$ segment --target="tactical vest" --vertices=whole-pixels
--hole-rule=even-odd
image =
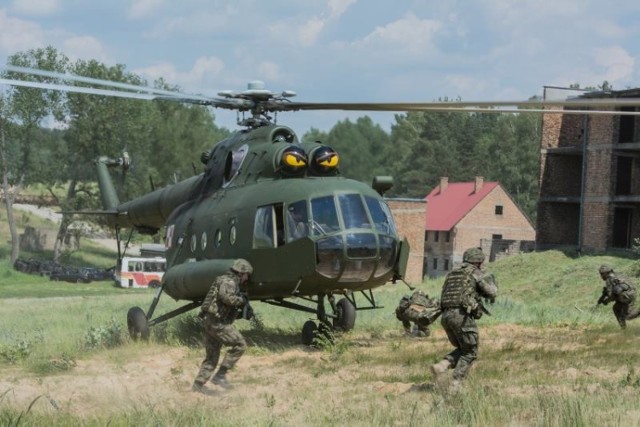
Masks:
[[[476,300],[477,294],[475,287],[476,281],[472,274],[475,267],[464,263],[461,267],[450,272],[447,276],[442,290],[441,299],[441,306],[443,309],[456,308],[474,309],[477,304]]]

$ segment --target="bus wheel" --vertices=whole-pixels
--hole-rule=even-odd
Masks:
[[[134,341],[141,339],[146,341],[149,337],[149,328],[147,318],[143,310],[139,307],[133,307],[128,311],[127,318],[127,323],[130,336]]]
[[[155,288],[159,288],[161,286],[160,282],[156,280],[152,280],[149,284],[149,287],[155,289]]]

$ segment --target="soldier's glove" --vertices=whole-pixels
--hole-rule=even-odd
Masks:
[[[487,297],[489,298],[485,298],[485,302],[492,304],[496,303],[495,302],[495,297]]]

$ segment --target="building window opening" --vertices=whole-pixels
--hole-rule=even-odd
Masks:
[[[503,206],[501,205],[496,205],[495,208],[495,214],[498,215],[503,215]]]

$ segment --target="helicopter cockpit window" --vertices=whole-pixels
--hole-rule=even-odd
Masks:
[[[395,235],[396,231],[389,207],[382,201],[369,196],[365,196],[366,203],[377,231],[382,233]]]
[[[308,236],[309,229],[308,218],[308,213],[306,201],[302,200],[288,205],[286,212],[286,220],[288,233],[287,234],[287,242],[299,239]]]
[[[274,238],[276,234],[276,229],[275,216],[273,206],[269,205],[270,206],[264,206],[257,209],[254,223],[253,244],[253,248],[271,248],[276,247],[276,242]]]
[[[311,199],[312,219],[312,235],[322,235],[332,233],[340,230],[337,211],[333,195]]]
[[[223,177],[224,177],[223,187],[227,186],[233,179],[237,175],[244,160],[248,152],[248,145],[245,144],[237,150],[231,151],[228,154],[226,159],[224,173]]]
[[[371,228],[370,222],[367,216],[365,208],[362,199],[359,194],[342,194],[338,196],[344,224],[346,229],[361,228]]]

